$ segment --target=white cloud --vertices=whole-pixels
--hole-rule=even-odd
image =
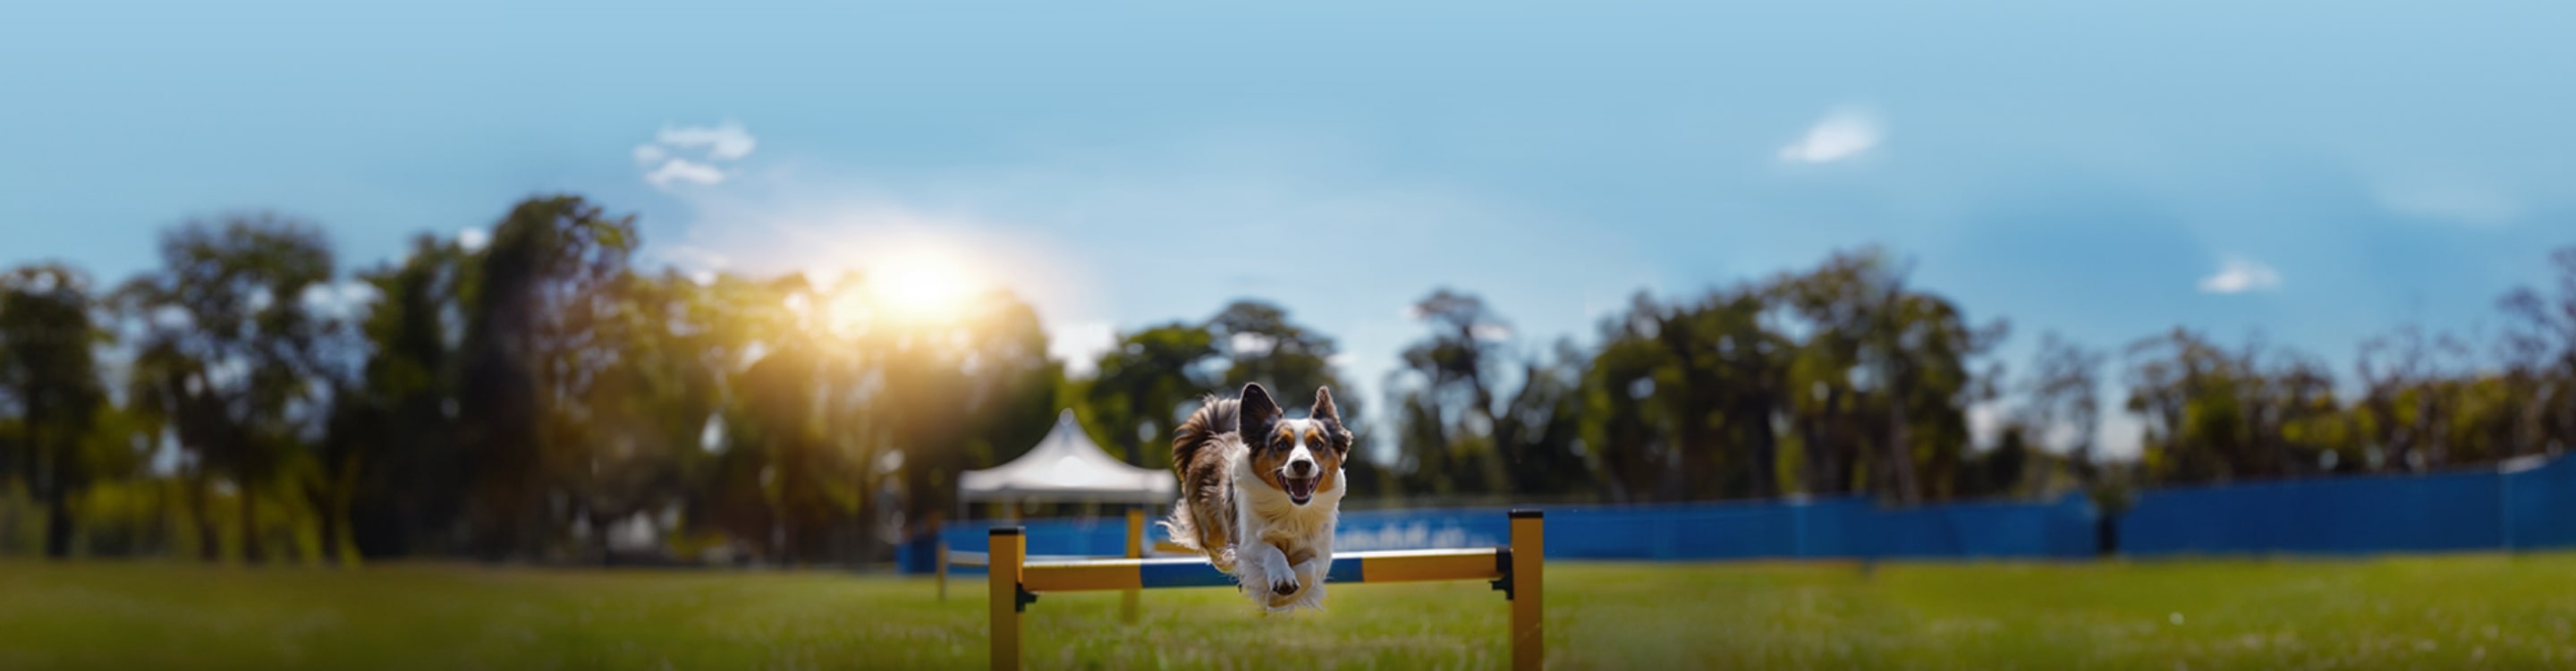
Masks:
[[[680,158],[670,158],[657,169],[646,174],[645,180],[657,188],[668,188],[675,183],[683,182],[702,185],[711,185],[721,183],[726,179],[726,175],[722,170],[711,165],[695,162]]]
[[[489,233],[480,227],[469,227],[458,232],[457,243],[467,251],[477,251],[483,248],[488,242]]]
[[[1827,163],[1855,157],[1875,148],[1884,139],[1884,132],[1879,122],[1872,116],[1856,110],[1845,109],[1831,112],[1808,130],[1801,139],[1779,150],[1779,159],[1793,163]]]
[[[2520,218],[2525,212],[2522,203],[2496,189],[2455,181],[2426,181],[2409,184],[2387,185],[2376,188],[2375,196],[2381,206],[2399,213],[2417,217],[2481,226],[2506,224]]]
[[[1117,344],[1117,333],[1113,324],[1106,321],[1086,321],[1072,323],[1049,331],[1049,355],[1063,362],[1067,375],[1071,377],[1085,377],[1096,373],[1097,359]]]
[[[630,153],[638,168],[645,170],[644,179],[657,188],[668,190],[676,184],[712,185],[725,182],[731,175],[721,166],[748,157],[757,146],[757,140],[738,122],[728,121],[716,126],[666,126],[656,133],[654,141],[636,146]]]
[[[2276,270],[2258,261],[2244,258],[2232,258],[2223,262],[2219,272],[2199,280],[2198,289],[2206,293],[2231,294],[2276,288],[2281,283],[2281,277]]]
[[[665,126],[656,136],[656,142],[674,149],[705,149],[707,158],[719,161],[732,161],[747,157],[756,147],[757,141],[739,122],[727,121],[717,126]]]

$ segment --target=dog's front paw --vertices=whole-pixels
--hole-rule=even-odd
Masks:
[[[1296,597],[1301,588],[1307,588],[1296,581],[1296,576],[1284,576],[1270,582],[1270,609],[1283,609],[1290,604],[1296,604]]]
[[[1268,604],[1274,608],[1280,608],[1294,602],[1302,585],[1292,576],[1275,579],[1270,586]]]

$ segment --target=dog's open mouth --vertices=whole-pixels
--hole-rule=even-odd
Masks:
[[[1320,476],[1307,478],[1281,477],[1285,489],[1293,503],[1303,505],[1309,502],[1316,490],[1320,480]]]

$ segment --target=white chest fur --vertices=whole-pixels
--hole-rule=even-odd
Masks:
[[[1269,485],[1255,473],[1247,454],[1230,455],[1230,469],[1236,504],[1235,576],[1251,595],[1275,613],[1299,607],[1319,608],[1324,591],[1321,583],[1331,564],[1333,534],[1338,518],[1338,503],[1346,493],[1344,472],[1334,472],[1331,487],[1318,490],[1303,506],[1296,503],[1283,491]],[[1253,586],[1295,584],[1294,598],[1288,603],[1269,602],[1266,590]]]
[[[1267,484],[1252,473],[1247,460],[1238,460],[1233,478],[1240,517],[1237,528],[1242,530],[1241,540],[1272,543],[1292,555],[1303,548],[1329,554],[1332,533],[1338,519],[1338,504],[1347,489],[1341,484],[1345,474],[1335,472],[1331,488],[1318,490],[1304,505],[1297,504],[1284,492]]]

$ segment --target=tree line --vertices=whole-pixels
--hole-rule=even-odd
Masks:
[[[1364,448],[1348,467],[1356,496],[1396,504],[1483,500],[1655,502],[1787,496],[1865,496],[1896,504],[2090,491],[2112,503],[2128,487],[2462,468],[2560,451],[2576,436],[2576,247],[2554,253],[2554,284],[2515,290],[2497,302],[2508,327],[2484,340],[2412,327],[2367,338],[2346,379],[2320,358],[2253,338],[2235,345],[2183,328],[2106,350],[2044,333],[2026,370],[2013,372],[1994,354],[2010,330],[1912,282],[1905,261],[1876,247],[1839,252],[1813,266],[1670,298],[1642,294],[1600,322],[1595,339],[1531,343],[1473,292],[1439,288],[1410,306],[1423,331],[1370,397],[1342,375],[1337,342],[1269,301],[1239,299],[1208,316],[1125,331],[1079,377],[1068,377],[1029,305],[1003,290],[974,295],[934,316],[893,310],[873,296],[865,270],[840,277],[697,275],[636,265],[636,221],[574,195],[517,202],[477,244],[422,234],[401,258],[345,273],[315,224],[262,212],[183,222],[160,236],[158,267],[110,286],[62,263],[28,263],[0,277],[0,550],[61,556],[166,555],[217,561],[353,562],[386,556],[594,563],[626,556],[840,563],[886,560],[896,544],[958,510],[957,474],[1017,457],[1069,407],[1099,443],[1133,464],[1168,468],[1167,436],[1205,394],[1257,381],[1287,391],[1333,386]],[[2143,427],[2136,459],[2104,459],[2097,443],[2104,412],[2127,412]]]

